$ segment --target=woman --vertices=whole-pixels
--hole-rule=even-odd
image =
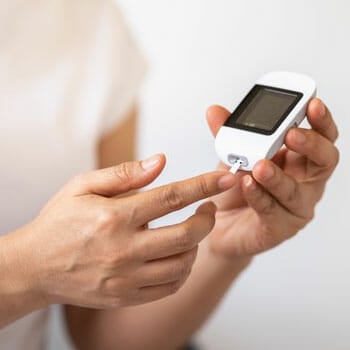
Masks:
[[[183,345],[202,324],[240,273],[248,266],[253,256],[277,245],[294,235],[311,220],[316,203],[321,197],[326,183],[338,162],[338,152],[334,145],[337,135],[337,129],[328,110],[320,100],[312,100],[307,113],[312,130],[291,130],[285,139],[288,150],[281,151],[273,161],[261,161],[250,175],[242,173],[234,177],[221,164],[218,171],[138,194],[130,192],[151,183],[161,172],[165,164],[164,155],[157,155],[143,162],[124,162],[133,158],[137,109],[135,101],[144,70],[144,63],[114,2],[110,0],[75,1],[63,0],[7,0],[1,3],[1,85],[0,104],[2,119],[0,156],[3,170],[1,175],[2,211],[0,247],[0,328],[0,347],[6,349],[39,349],[44,347],[47,306],[54,303],[65,304],[67,325],[77,349],[175,349]],[[194,216],[177,225],[149,230],[147,224],[150,220],[209,196],[211,201],[199,207]],[[214,106],[208,110],[208,123],[214,135],[229,114],[222,107]],[[105,169],[86,172],[95,168]]]

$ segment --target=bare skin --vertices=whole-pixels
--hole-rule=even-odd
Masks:
[[[130,162],[76,176],[53,197],[32,222],[16,231],[0,238],[0,328],[33,311],[54,304],[70,304],[99,309],[135,305],[159,299],[174,293],[181,287],[189,275],[197,253],[199,243],[214,227],[216,206],[211,202],[202,204],[190,218],[179,224],[155,229],[148,229],[149,221],[226,190],[232,186],[234,179],[224,171],[216,171],[126,197],[119,196],[148,185],[160,174],[165,164],[165,155],[156,155],[141,162]]]
[[[239,172],[229,190],[211,198],[218,208],[214,228],[201,245],[191,274],[182,288],[175,294],[167,298],[151,303],[134,307],[105,310],[92,310],[74,307],[67,307],[67,323],[73,339],[78,349],[85,350],[102,349],[153,350],[164,349],[175,350],[186,342],[199,328],[218,304],[223,296],[240,274],[249,264],[254,255],[272,248],[293,236],[312,219],[316,204],[322,196],[327,181],[338,163],[339,155],[334,143],[338,135],[338,131],[330,113],[320,100],[314,99],[309,105],[307,113],[312,130],[291,130],[286,137],[286,149],[280,151],[272,161],[264,160],[257,164],[252,173]],[[214,136],[228,116],[228,111],[218,106],[213,106],[208,111],[207,117],[209,126]],[[118,146],[112,150],[100,146],[100,151],[114,153],[118,162]],[[118,139],[118,129],[109,137]],[[221,162],[217,168],[224,170],[227,168]],[[305,136],[303,140],[296,135]]]
[[[327,181],[333,172],[339,160],[339,153],[334,144],[338,136],[337,128],[328,109],[319,99],[315,99],[308,105],[307,116],[312,129],[308,130],[300,128],[291,130],[287,135],[285,141],[286,147],[277,154],[272,161],[262,160],[256,165],[251,174],[241,172],[237,175],[235,184],[231,190],[212,199],[218,208],[215,227],[210,237],[212,249],[228,257],[250,256],[267,250],[292,237],[309,222],[313,219],[315,206],[322,197]],[[221,107],[215,106],[209,110],[207,118],[213,134],[217,132],[219,128],[227,118],[228,112]],[[225,169],[224,164],[219,164],[218,169]]]

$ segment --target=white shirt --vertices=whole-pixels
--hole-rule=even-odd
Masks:
[[[0,234],[6,234],[31,221],[54,193],[75,174],[95,168],[95,148],[97,140],[110,128],[119,123],[134,101],[145,69],[144,62],[125,24],[121,14],[113,0],[2,0],[0,4],[0,202]],[[20,350],[35,350],[44,349],[47,311],[39,311],[22,319],[0,331],[0,349]]]

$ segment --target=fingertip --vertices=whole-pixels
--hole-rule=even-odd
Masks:
[[[140,165],[139,170],[141,170],[140,176],[145,179],[147,183],[146,185],[150,183],[156,179],[162,172],[163,171],[166,164],[166,157],[164,153],[159,153],[139,162]]]
[[[254,176],[257,172],[261,171],[262,167],[263,168],[266,161],[265,159],[262,159],[258,161],[254,166],[252,172]]]
[[[228,110],[223,107],[219,105],[211,105],[207,110],[207,114],[206,112],[207,118],[214,118],[223,117],[227,117],[230,113]]]
[[[206,118],[209,119],[213,116],[214,111],[217,106],[216,105],[212,105],[208,107],[206,111]]]
[[[166,164],[167,160],[166,154],[164,153],[159,153],[160,161],[160,162],[163,168]]]
[[[152,156],[141,161],[141,166],[144,171],[151,171],[156,169],[160,167],[164,167],[165,163],[165,155],[163,154],[156,154]]]
[[[310,102],[307,109],[307,113],[308,117],[314,118],[315,117],[324,117],[326,114],[327,110],[325,105],[321,99],[317,98],[313,98]]]
[[[269,180],[270,179],[274,176],[274,168],[273,164],[270,160],[266,159],[265,159],[258,161],[258,162],[254,167],[252,172],[255,179],[256,179],[260,182],[264,182]]]
[[[206,118],[210,129],[213,135],[215,136],[220,128],[224,123],[228,117],[230,113],[229,111],[222,107],[217,105],[213,105],[207,109]]]
[[[233,187],[236,182],[235,175],[230,172],[226,171],[226,172],[219,174],[221,175],[218,180],[218,183],[217,183],[220,190],[225,191]]]

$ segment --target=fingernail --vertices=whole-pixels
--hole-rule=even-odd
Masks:
[[[326,114],[326,108],[323,102],[320,103],[320,108],[319,112],[321,117],[324,117]]]
[[[262,180],[265,181],[269,180],[270,179],[274,176],[274,170],[272,166],[267,166],[264,170],[262,176]]]
[[[141,165],[144,170],[149,170],[154,168],[159,164],[160,160],[160,156],[159,155],[155,155],[151,157],[146,159],[141,162]]]
[[[225,175],[221,177],[218,181],[218,186],[221,190],[225,190],[230,188],[233,186],[235,179],[233,174],[228,173],[228,174]]]
[[[299,144],[301,144],[305,143],[306,139],[306,137],[301,131],[297,130],[295,130],[294,133],[294,141]]]

